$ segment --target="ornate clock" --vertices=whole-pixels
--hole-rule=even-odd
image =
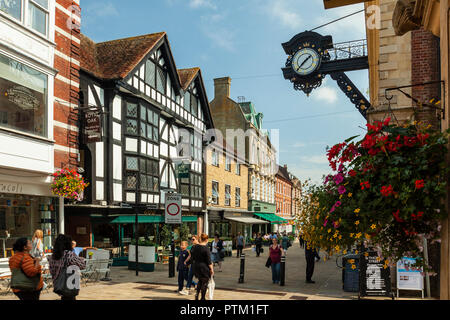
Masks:
[[[294,71],[298,74],[304,76],[311,74],[319,68],[321,60],[320,54],[315,50],[311,48],[303,48],[295,53],[291,64]]]

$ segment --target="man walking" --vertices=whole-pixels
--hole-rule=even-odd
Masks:
[[[317,255],[315,248],[311,248],[309,243],[305,241],[305,256],[307,264],[306,267],[306,283],[316,283],[312,279],[313,274],[314,270],[315,259]]]
[[[244,238],[241,234],[241,232],[238,232],[237,235],[236,239],[237,253],[237,258],[238,258],[242,255],[242,251],[244,247]]]

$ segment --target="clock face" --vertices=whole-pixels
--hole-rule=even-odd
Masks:
[[[292,67],[295,72],[300,75],[308,75],[317,70],[320,65],[320,55],[314,49],[308,48],[303,48],[296,53],[293,58],[292,63]]]

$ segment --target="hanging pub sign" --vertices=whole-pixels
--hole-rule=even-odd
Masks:
[[[178,179],[179,178],[189,178],[189,175],[190,165],[191,164],[187,163],[186,164],[182,162],[182,163],[176,165],[176,170]]]
[[[359,297],[370,296],[381,296],[390,297],[394,300],[394,295],[391,289],[390,268],[385,265],[385,260],[380,259],[376,251],[369,251],[365,254],[361,255],[360,263],[359,286]]]
[[[87,143],[102,142],[102,137],[101,116],[102,114],[100,110],[91,110],[84,113],[84,142]]]

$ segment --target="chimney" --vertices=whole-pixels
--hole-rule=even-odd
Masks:
[[[284,168],[287,169],[287,165],[285,164],[284,163]]]
[[[215,94],[214,98],[225,97],[230,97],[230,90],[231,78],[229,77],[224,77],[222,78],[218,78],[214,79],[215,93]]]

